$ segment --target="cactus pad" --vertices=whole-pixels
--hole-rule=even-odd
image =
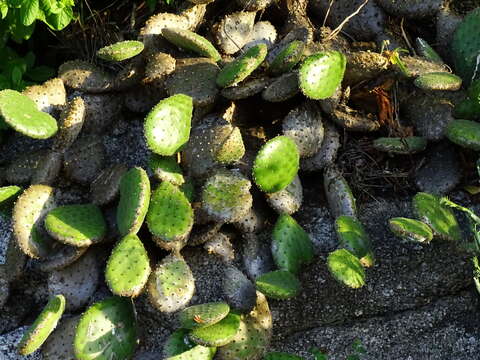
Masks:
[[[26,189],[18,199],[14,207],[12,216],[13,222],[13,234],[21,250],[27,255],[34,258],[44,257],[48,255],[50,247],[50,242],[47,236],[45,236],[41,230],[41,225],[43,218],[55,205],[53,195],[53,188],[43,185],[33,185]]]
[[[386,138],[384,137],[376,139],[373,143],[373,147],[377,150],[390,153],[397,154],[412,154],[424,151],[427,145],[427,140],[422,137],[411,136],[404,138]]]
[[[191,122],[193,107],[192,98],[186,95],[178,94],[160,101],[150,112],[146,118],[144,126],[147,145],[151,151],[157,154],[165,156],[170,156],[181,150],[184,145],[189,141]]]
[[[313,245],[308,234],[305,231],[291,216],[285,214],[280,215],[273,229],[272,236],[272,254],[275,262],[279,269],[289,271],[293,273],[298,273],[302,265],[306,265],[313,261],[314,254],[313,251]]]
[[[162,36],[172,43],[180,48],[186,49],[196,53],[202,56],[207,57],[212,59],[216,62],[221,60],[221,56],[217,50],[208,40],[201,36],[191,31],[177,28],[164,28],[162,31]]]
[[[359,288],[365,285],[365,272],[359,259],[347,250],[345,249],[339,249],[329,254],[327,261],[328,268],[333,277],[340,282],[352,288]]]
[[[151,274],[148,283],[148,293],[150,301],[158,310],[162,312],[171,313],[181,309],[191,300],[195,290],[195,281],[190,268],[183,258],[173,255],[169,255],[160,262],[155,270]]]
[[[445,72],[436,72],[432,73],[422,74],[414,80],[414,85],[423,90],[429,91],[433,90],[442,91],[456,91],[460,89],[462,84],[462,79],[458,76]]]
[[[121,41],[108,46],[103,47],[97,51],[97,56],[102,59],[108,61],[122,61],[136,56],[141,53],[144,49],[144,44],[139,41],[130,40],[128,41]]]
[[[260,150],[255,159],[253,167],[253,177],[255,182],[260,189],[265,192],[270,193],[276,192],[284,189],[292,182],[298,171],[299,167],[299,151],[294,141],[285,136],[277,136],[266,143]]]
[[[85,108],[85,104],[83,100],[79,95],[67,103],[65,107],[61,112],[59,124],[60,126],[54,142],[53,149],[56,150],[65,150],[71,146],[79,135],[84,123],[86,111]]]
[[[306,97],[317,100],[329,98],[333,95],[343,79],[346,67],[346,57],[341,53],[337,51],[331,51],[327,52],[321,52],[310,56],[301,64],[299,75],[299,80],[300,88]]]
[[[420,243],[429,243],[433,239],[433,235],[432,231],[429,226],[420,221],[401,217],[389,219],[389,226],[391,231],[397,236],[406,240],[415,242]]]
[[[267,46],[264,44],[259,44],[252,47],[236,59],[226,65],[218,74],[216,82],[218,86],[222,88],[236,85],[248,77],[253,71],[259,67],[264,60],[267,54]]]
[[[451,209],[441,204],[440,200],[441,199],[434,195],[420,192],[413,197],[413,204],[414,210],[418,219],[430,226],[436,236],[446,240],[457,241],[461,241],[462,237],[461,229],[453,212]]]
[[[0,187],[0,211],[2,212],[6,212],[10,211],[11,207],[22,191],[22,188],[12,185],[13,186],[8,186]]]
[[[290,215],[296,212],[301,206],[303,199],[303,189],[298,174],[289,185],[284,189],[275,193],[267,194],[267,201],[270,206],[279,214],[285,213]]]
[[[88,246],[92,244],[100,242],[104,237],[106,233],[107,227],[100,208],[92,204],[85,205],[70,205],[58,207],[49,212],[45,219],[45,228],[51,237],[65,244],[80,247]]]
[[[127,171],[129,169],[123,164],[114,164],[106,168],[94,179],[90,185],[90,198],[92,202],[97,205],[105,205],[111,202],[116,199],[120,192],[120,183],[123,176]]]
[[[48,338],[42,347],[41,351],[43,360],[55,360],[59,359],[70,360],[75,359],[73,348],[73,343],[76,329],[79,318],[80,317],[76,316],[71,318],[63,319],[53,333]]]
[[[131,169],[123,175],[120,185],[120,201],[117,210],[117,222],[119,231],[121,236],[138,232],[144,220],[149,207],[150,197],[150,182],[147,173],[142,168],[136,167]]]
[[[175,185],[180,186],[185,182],[181,167],[176,161],[175,157],[163,157],[155,154],[151,154],[150,158],[148,163],[150,168],[155,176],[159,181],[167,181]]]
[[[188,336],[189,330],[185,329],[179,329],[173,333],[167,340],[164,345],[163,354],[165,360],[212,360],[216,352],[216,348],[212,347],[206,347],[199,345],[197,345],[189,340]]]
[[[198,305],[191,306],[179,312],[178,316],[178,320],[182,328],[189,329],[193,329],[201,327],[206,327],[217,323],[227,316],[230,310],[230,308],[228,304],[224,302],[218,302],[214,303],[206,303]]]
[[[270,298],[277,299],[287,299],[295,296],[299,293],[301,286],[300,281],[293,274],[288,271],[279,270],[266,273],[260,276],[256,280],[256,285],[257,289]]]
[[[210,326],[193,329],[189,334],[189,338],[194,342],[200,345],[207,346],[223,346],[231,342],[239,330],[240,322],[240,316],[234,313],[230,313],[220,321]]]
[[[449,123],[446,130],[446,137],[452,142],[465,148],[471,149],[476,151],[480,151],[480,125],[477,121],[463,120],[454,120]]]
[[[273,74],[279,74],[287,72],[291,70],[300,60],[304,52],[305,44],[303,41],[295,40],[288,44],[282,49],[279,52],[273,60],[269,67],[269,71]]]
[[[106,282],[113,294],[121,296],[131,297],[135,297],[139,295],[144,287],[147,281],[151,271],[148,254],[139,238],[134,234],[129,234],[119,241],[113,250],[107,262],[105,273],[105,278]]]
[[[152,193],[150,204],[146,219],[148,227],[155,239],[159,239],[164,243],[172,243],[185,240],[192,228],[193,224],[193,210],[188,200],[182,191],[174,185],[164,180]]]
[[[256,300],[256,292],[255,287],[252,282],[248,279],[246,275],[234,266],[227,266],[224,272],[224,276],[222,280],[222,288],[224,296],[227,302],[236,312],[244,314],[249,312],[254,308]]]
[[[69,61],[61,65],[58,70],[58,76],[62,79],[66,86],[74,89],[91,93],[99,93],[108,91],[112,89],[114,82],[114,77],[110,74],[105,72],[96,66],[86,61],[75,60],[73,61]]]
[[[251,185],[250,181],[241,174],[230,171],[220,170],[207,179],[203,188],[201,197],[202,207],[211,218],[219,222],[236,222],[243,218],[251,207],[253,201],[250,192]]]
[[[129,299],[118,297],[111,297],[94,304],[81,316],[77,328],[74,341],[74,345],[75,355],[78,360],[100,360],[123,359],[130,359],[133,355],[137,342],[137,331],[135,310],[132,301]]]
[[[37,139],[46,139],[54,135],[58,129],[56,120],[53,117],[46,113],[39,111],[35,102],[25,95],[13,90],[8,89],[0,91],[0,117],[15,130],[26,136]]]
[[[336,166],[329,166],[324,172],[324,188],[328,203],[331,215],[335,218],[341,215],[356,217],[357,211],[356,206],[356,202],[351,189],[348,183]]]
[[[57,295],[51,298],[40,314],[31,326],[25,333],[18,346],[19,353],[24,356],[32,353],[42,345],[55,328],[65,309],[65,298],[61,295]]]
[[[362,224],[356,219],[350,216],[341,215],[335,221],[335,228],[340,244],[347,249],[353,254],[359,258],[362,265],[369,267],[374,265],[374,257],[370,240]]]

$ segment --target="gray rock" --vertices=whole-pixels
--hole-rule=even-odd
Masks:
[[[338,242],[334,226],[334,220],[331,216],[329,210],[325,207],[317,207],[303,206],[297,214],[296,217],[299,223],[309,235],[314,247],[315,254],[327,253],[335,250],[338,246]]]
[[[271,235],[270,231],[265,231],[259,234],[245,234],[243,241],[243,265],[246,271],[246,273],[252,280],[265,273],[275,270],[275,266],[270,248],[271,239]]]
[[[452,43],[453,35],[457,27],[462,20],[461,16],[453,12],[447,4],[437,13],[436,30],[436,48],[442,57],[446,60],[452,60],[450,47]]]
[[[28,328],[28,326],[24,326],[2,335],[0,335],[0,360],[41,360],[42,356],[38,350],[30,355],[26,356],[22,356],[17,353],[17,346],[24,334]]]
[[[386,12],[394,16],[401,17],[405,17],[411,19],[417,19],[421,18],[430,17],[436,14],[439,10],[444,0],[405,0],[401,1],[393,0],[376,0],[377,4],[381,6]]]
[[[448,193],[459,183],[461,179],[462,171],[459,165],[459,159],[456,151],[454,147],[447,144],[439,144],[431,149],[426,156],[424,164],[415,174],[415,183],[420,191],[441,195]]]
[[[319,171],[323,169],[326,166],[333,163],[336,158],[338,150],[341,146],[340,141],[340,135],[335,126],[329,122],[325,122],[324,127],[324,138],[321,145],[320,149],[317,153],[310,157],[301,159],[301,169],[308,172]]]
[[[254,284],[239,270],[233,266],[228,266],[225,270],[222,286],[223,291],[227,302],[231,308],[239,311],[244,314],[250,312],[256,304],[256,290]]]

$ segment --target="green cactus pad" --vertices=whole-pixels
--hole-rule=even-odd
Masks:
[[[272,62],[269,67],[269,71],[273,74],[279,74],[287,72],[291,70],[300,61],[304,51],[305,45],[304,41],[295,40],[290,43],[283,49],[279,52]]]
[[[462,79],[458,76],[445,72],[434,72],[421,75],[414,80],[414,85],[423,90],[452,91],[456,91],[460,89],[462,84]]]
[[[471,149],[476,151],[480,151],[480,125],[478,122],[467,120],[455,120],[450,122],[446,130],[446,137],[452,142],[465,148]]]
[[[167,181],[173,184],[178,186],[182,185],[185,181],[180,165],[177,162],[175,157],[163,157],[155,154],[151,154],[150,158],[148,163],[150,168],[157,179],[161,181]]]
[[[220,321],[211,326],[198,328],[191,331],[189,338],[194,342],[200,345],[213,347],[226,345],[233,340],[239,329],[240,325],[240,315],[231,313]]]
[[[215,47],[205,38],[191,31],[177,28],[164,28],[162,31],[162,35],[169,41],[180,48],[186,49],[196,53],[205,57],[211,58],[216,62],[221,60],[221,56]]]
[[[170,156],[180,151],[189,140],[193,107],[192,98],[186,95],[178,94],[160,101],[150,112],[146,118],[144,126],[144,132],[148,148],[154,153],[165,156]]]
[[[135,297],[139,295],[144,287],[149,277],[151,271],[148,254],[139,238],[135,234],[131,234],[124,237],[114,248],[107,262],[105,273],[105,278],[106,282],[113,294],[121,296],[131,297]]]
[[[222,88],[236,85],[248,77],[253,71],[259,67],[264,60],[267,54],[267,45],[262,43],[252,47],[236,59],[226,65],[218,74],[216,82],[218,86]]]
[[[256,279],[256,288],[269,298],[278,299],[286,299],[294,297],[300,292],[301,286],[300,281],[293,274],[288,271],[278,270],[267,273],[260,276]]]
[[[13,186],[8,186],[0,187],[0,211],[3,212],[9,212],[14,202],[22,192],[22,188],[21,187],[12,185]]]
[[[150,182],[147,173],[142,168],[136,167],[131,169],[123,175],[120,185],[120,199],[117,211],[117,224],[121,237],[131,233],[137,234],[144,220],[148,210],[150,199]]]
[[[416,45],[417,53],[421,56],[430,61],[442,64],[444,63],[443,60],[437,52],[423,39],[419,37],[415,40]]]
[[[184,194],[189,202],[191,203],[194,201],[195,197],[195,183],[193,179],[191,178],[187,178],[186,180],[179,188]]]
[[[397,236],[403,239],[419,243],[429,243],[433,238],[433,233],[429,226],[422,222],[417,220],[406,218],[400,217],[389,219],[389,226],[391,231]]]
[[[98,206],[90,204],[84,205],[70,205],[58,207],[49,212],[45,219],[45,228],[51,237],[59,241],[68,245],[79,247],[91,246],[91,244],[100,242],[106,234],[107,228],[102,212]]]
[[[276,352],[271,352],[266,355],[263,360],[303,360],[303,358],[302,357],[286,353]]]
[[[135,310],[133,303],[130,299],[118,297],[111,297],[94,304],[86,310],[79,321],[76,332],[74,342],[74,347],[75,355],[78,360],[100,360],[123,359],[130,359],[133,355],[137,342],[137,330]]]
[[[300,159],[299,152],[295,142],[286,136],[277,136],[262,146],[255,159],[253,167],[253,177],[256,184],[261,190],[267,193],[273,193],[284,189],[292,182],[298,171]]]
[[[230,311],[230,308],[228,304],[224,302],[218,302],[214,303],[206,303],[198,305],[191,306],[179,312],[178,316],[178,320],[182,328],[188,329],[192,329],[209,326],[214,324],[220,321],[227,316]]]
[[[267,300],[263,294],[257,291],[257,298],[256,305],[253,311],[246,316],[242,316],[239,329],[236,335],[230,343],[217,349],[216,359],[221,360],[260,360],[268,348],[272,333],[272,318]]]
[[[188,335],[190,331],[186,329],[179,329],[170,336],[164,344],[163,353],[165,360],[212,360],[216,352],[216,347],[206,347],[199,345],[197,345],[189,340]]]
[[[29,355],[39,348],[45,341],[55,328],[65,309],[65,298],[61,295],[57,295],[52,297],[34,322],[25,333],[18,346],[18,352],[22,355]]]
[[[352,288],[359,288],[365,285],[365,281],[366,277],[365,272],[359,259],[347,250],[345,249],[339,249],[329,254],[327,261],[328,268],[333,277],[340,282]]]
[[[410,136],[412,137],[400,138],[392,138],[384,137],[374,140],[373,146],[376,150],[396,154],[414,154],[422,151],[426,149],[427,144],[427,140],[422,137]]]
[[[328,166],[324,172],[324,189],[329,207],[330,213],[333,218],[336,218],[341,215],[346,215],[356,217],[357,210],[356,207],[356,201],[348,183],[336,166]]]
[[[480,38],[477,36],[480,31],[480,8],[477,8],[469,13],[458,26],[455,31],[453,36],[451,49],[456,73],[462,77],[465,83],[470,83],[475,72],[477,64],[477,56],[479,55],[480,47]]]
[[[327,52],[322,52],[309,56],[301,65],[299,73],[299,80],[300,88],[304,95],[312,99],[319,100],[328,98],[335,94],[335,91],[342,82],[346,67],[346,57],[341,53],[337,51],[331,51]]]
[[[285,214],[280,215],[272,231],[272,243],[271,245],[273,258],[276,264],[279,269],[289,271],[295,274],[299,272],[302,266],[311,263],[314,257],[313,246],[309,236],[301,226],[290,215]]]
[[[13,228],[13,234],[21,250],[27,255],[34,258],[46,257],[49,253],[50,247],[50,239],[41,232],[43,218],[51,209],[55,207],[53,192],[53,188],[43,185],[32,185],[19,196],[12,212]]]
[[[172,313],[186,306],[193,296],[195,289],[195,281],[190,268],[183,258],[173,255],[169,255],[160,262],[155,270],[151,274],[147,285],[150,302],[161,312]]]
[[[461,241],[462,237],[461,229],[453,212],[451,209],[441,204],[440,198],[434,195],[420,192],[413,197],[413,207],[418,219],[430,226],[436,236],[446,240],[457,241]]]
[[[39,111],[35,102],[25,95],[13,90],[8,89],[0,91],[0,116],[7,124],[20,133],[26,136],[37,139],[46,139],[52,136],[57,132],[58,128],[56,120],[53,117],[46,113]]]
[[[203,188],[201,197],[202,207],[210,217],[216,221],[229,223],[238,221],[243,218],[252,206],[252,196],[250,192],[251,185],[250,181],[241,174],[229,171],[220,170],[207,179]]]
[[[342,215],[335,220],[335,229],[341,246],[345,247],[347,249],[353,254],[359,258],[363,266],[369,267],[374,265],[374,254],[373,254],[371,242],[362,224],[356,219],[354,217]]]
[[[136,56],[141,53],[144,49],[144,44],[139,41],[130,40],[126,41],[121,41],[108,46],[102,48],[97,51],[97,56],[102,59],[108,61],[122,61]]]
[[[193,224],[193,210],[188,200],[183,192],[176,186],[164,180],[152,193],[151,201],[146,220],[148,227],[153,236],[165,243],[172,243],[181,241],[186,239],[192,228]]]

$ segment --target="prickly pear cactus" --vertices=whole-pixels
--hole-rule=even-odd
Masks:
[[[258,277],[255,281],[257,289],[269,298],[278,299],[287,299],[295,296],[300,292],[301,286],[300,281],[293,274],[288,271],[282,270],[278,270],[272,272],[266,273]]]
[[[107,262],[105,273],[105,278],[106,282],[113,294],[128,297],[135,297],[139,295],[143,289],[147,281],[151,271],[148,254],[138,236],[134,234],[129,234],[119,241],[113,250]]]
[[[217,85],[222,88],[236,85],[245,79],[256,69],[262,64],[267,54],[267,46],[264,44],[259,44],[252,47],[236,59],[226,65],[219,73],[216,81]]]
[[[59,325],[46,341],[41,349],[43,360],[49,360],[64,359],[66,360],[75,359],[73,348],[73,343],[76,329],[79,319],[79,315],[74,317],[62,319]]]
[[[253,167],[253,177],[256,184],[262,191],[269,193],[277,192],[284,189],[292,182],[298,171],[300,158],[298,149],[294,141],[285,136],[277,136],[266,143],[259,151],[255,159]]]
[[[25,95],[13,90],[8,89],[0,91],[0,115],[7,124],[17,131],[26,136],[37,139],[46,139],[52,137],[57,132],[58,128],[56,120],[48,114],[38,110],[35,102]]]
[[[189,337],[193,342],[200,345],[212,347],[223,346],[231,342],[239,330],[240,324],[240,315],[234,313],[230,313],[224,318],[215,324],[205,327],[195,328],[190,332]]]
[[[299,75],[299,80],[300,88],[304,95],[312,99],[319,100],[328,98],[333,95],[343,79],[346,67],[346,57],[341,53],[337,51],[330,51],[328,52],[321,52],[310,56],[301,64]]]
[[[148,210],[150,199],[150,182],[147,173],[143,169],[136,167],[131,169],[123,175],[120,185],[120,201],[117,210],[117,222],[120,235],[123,236],[132,233],[136,234],[139,230],[144,220]]]
[[[435,72],[421,75],[414,80],[414,85],[423,90],[430,91],[456,91],[460,89],[462,84],[462,80],[459,76],[445,72]]]
[[[15,204],[12,215],[13,225],[13,234],[21,250],[27,255],[34,258],[44,257],[48,255],[50,248],[50,239],[41,231],[41,225],[45,215],[55,206],[53,195],[53,188],[43,185],[32,185],[22,193]]]
[[[141,41],[129,40],[115,43],[111,45],[103,47],[97,51],[97,56],[102,59],[108,61],[115,61],[113,62],[122,61],[134,57],[141,53],[144,49],[144,45]]]
[[[300,270],[302,265],[306,265],[312,262],[314,257],[313,246],[309,236],[301,226],[289,215],[284,214],[280,215],[272,231],[272,254],[276,264],[279,269],[289,271],[292,273],[298,273]]]
[[[40,347],[44,343],[48,336],[52,333],[56,326],[65,309],[65,298],[61,295],[57,295],[52,297],[34,322],[26,332],[18,345],[18,350],[21,355],[27,355],[32,353]]]
[[[174,249],[180,250],[184,245],[193,225],[193,210],[188,200],[183,192],[177,187],[169,182],[163,181],[152,193],[151,200],[146,220],[149,229],[158,245],[167,249],[167,250]]]
[[[212,360],[216,352],[216,347],[205,347],[194,343],[188,338],[189,330],[187,329],[180,329],[171,334],[171,335],[164,344],[163,351],[163,355],[166,360]]]
[[[433,233],[430,227],[421,221],[400,217],[389,219],[389,226],[391,231],[397,236],[403,239],[419,243],[429,243],[433,238]]]
[[[191,121],[193,109],[192,98],[182,94],[178,94],[160,101],[150,112],[146,118],[144,126],[144,132],[147,144],[151,151],[159,155],[170,156],[181,150],[184,145],[188,142],[190,134]]]
[[[129,299],[118,297],[111,297],[94,304],[86,310],[80,319],[77,327],[74,342],[74,350],[76,358],[80,360],[100,360],[123,359],[131,359],[135,350],[137,342],[137,333],[136,316],[133,302]]]
[[[217,302],[215,303],[207,303],[191,306],[180,311],[178,315],[178,320],[181,327],[187,329],[193,329],[201,327],[206,327],[217,323],[227,316],[230,311],[230,308],[228,304],[224,302]]]
[[[366,277],[365,272],[359,259],[354,255],[345,249],[339,249],[329,254],[327,261],[327,265],[330,272],[335,279],[349,287],[354,288],[359,288],[365,285],[365,281]]]
[[[71,146],[79,135],[83,126],[86,112],[84,100],[79,95],[67,103],[60,116],[59,125],[59,130],[55,138],[53,148],[55,150],[65,150]]]
[[[48,213],[45,219],[45,228],[51,237],[65,244],[80,247],[90,246],[92,244],[100,242],[105,236],[107,229],[106,223],[100,208],[92,204],[85,205],[68,205],[55,208]]]
[[[22,188],[18,186],[13,185],[9,186],[0,187],[0,212],[7,213],[9,213],[13,204],[18,197],[22,192]]]
[[[427,140],[422,137],[410,136],[412,137],[400,138],[379,138],[373,141],[373,147],[377,150],[394,154],[414,154],[422,151],[426,149],[427,144]]]
[[[335,221],[335,229],[341,246],[345,247],[347,249],[353,254],[359,258],[362,265],[369,267],[374,265],[374,256],[370,239],[362,224],[356,219],[350,216],[341,215]]]
[[[151,274],[147,285],[148,289],[149,300],[160,312],[171,313],[179,310],[186,306],[193,296],[195,289],[195,281],[189,266],[182,257],[175,255],[169,255],[160,262]]]
[[[164,181],[168,181],[174,185],[178,186],[182,185],[185,181],[181,168],[174,157],[164,157],[154,154],[152,154],[149,160],[149,167],[154,174],[157,180]]]
[[[73,61],[69,61],[61,65],[58,70],[58,75],[63,81],[66,86],[70,88],[91,93],[102,93],[111,90],[114,86],[114,79],[112,75],[104,71],[98,67],[86,61],[75,60]]]
[[[174,28],[164,28],[162,31],[162,36],[175,45],[179,47],[196,53],[202,56],[207,57],[212,59],[216,62],[222,59],[219,53],[215,48],[208,40],[201,36],[191,31],[182,29]]]
[[[480,151],[480,125],[478,122],[469,120],[455,120],[450,122],[446,130],[446,137],[452,142],[465,148],[471,149],[476,151]]]
[[[281,50],[273,60],[270,65],[268,70],[275,75],[287,72],[293,69],[301,59],[305,48],[305,44],[303,41],[295,40],[288,44],[285,48]]]

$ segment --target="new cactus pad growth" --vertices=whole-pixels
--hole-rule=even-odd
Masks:
[[[202,56],[210,58],[216,62],[222,59],[219,53],[215,48],[208,40],[201,36],[191,31],[182,29],[174,28],[164,28],[162,31],[162,35],[169,41],[175,45],[179,47],[196,53]]]
[[[230,308],[228,304],[223,302],[216,303],[208,303],[197,305],[191,306],[182,310],[178,314],[178,320],[181,327],[187,329],[193,329],[201,327],[206,327],[217,323],[227,316],[230,311]]]
[[[295,296],[299,293],[301,286],[300,281],[293,274],[288,271],[282,270],[278,270],[272,272],[266,273],[260,276],[256,280],[256,285],[257,289],[263,293],[267,297],[275,299],[287,299]]]
[[[184,184],[185,180],[180,165],[176,161],[175,157],[164,157],[154,154],[152,154],[149,160],[149,167],[154,174],[157,179],[161,181],[167,181],[175,185],[179,186]]]
[[[102,59],[108,61],[122,61],[136,56],[142,52],[144,48],[144,44],[139,41],[129,40],[127,41],[122,41],[102,48],[97,51],[97,56]]]
[[[365,272],[359,259],[354,255],[345,249],[339,249],[329,254],[327,261],[328,268],[333,277],[340,282],[351,288],[359,288],[365,285],[366,277]]]
[[[394,234],[403,239],[410,241],[422,243],[429,243],[433,238],[433,233],[429,226],[422,222],[417,220],[400,217],[389,219],[389,225],[390,229]]]
[[[354,218],[349,216],[339,216],[335,221],[335,229],[341,246],[345,247],[347,249],[353,254],[359,258],[362,265],[369,267],[374,265],[374,257],[370,240],[362,224]]]
[[[212,360],[216,352],[216,347],[207,347],[195,344],[195,343],[188,339],[189,330],[185,329],[179,329],[170,335],[163,347],[163,355],[166,360]]]
[[[233,313],[229,313],[228,315],[218,322],[212,325],[205,327],[199,327],[194,329],[190,332],[189,337],[192,341],[200,345],[214,347],[223,346],[231,342],[239,330],[240,322],[240,315]]]

